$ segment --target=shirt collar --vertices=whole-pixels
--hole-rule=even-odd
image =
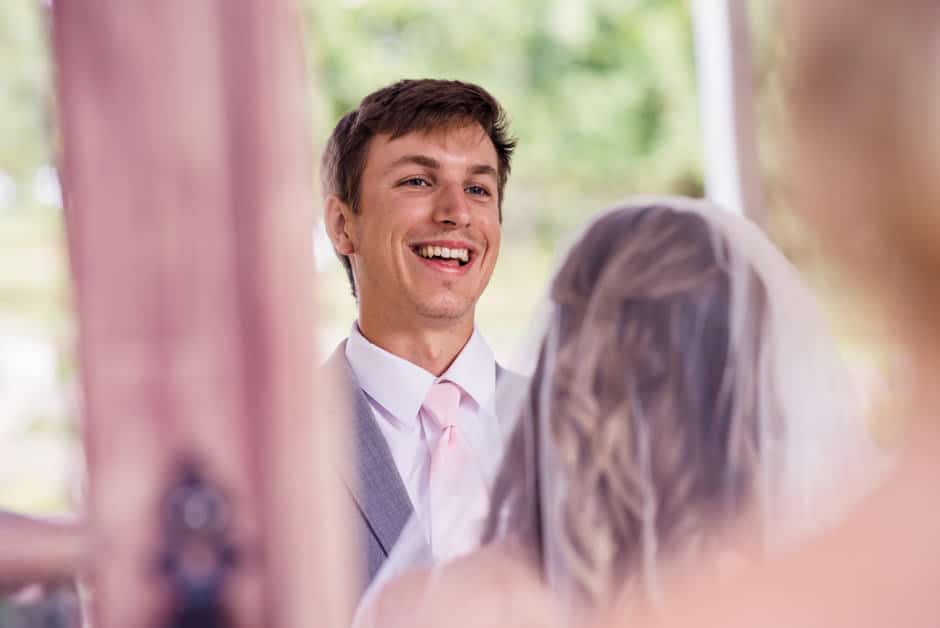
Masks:
[[[439,379],[455,382],[479,406],[492,410],[494,402],[496,369],[494,354],[479,331],[475,327],[470,339],[444,374],[439,378],[424,369],[369,342],[359,331],[358,324],[354,322],[344,352],[362,390],[397,418],[405,422],[417,419],[418,413],[432,384]]]
[[[415,420],[428,391],[435,380],[434,376],[424,369],[369,342],[358,329],[358,324],[354,323],[346,344],[345,354],[363,391],[387,410],[397,419],[409,423]]]
[[[464,390],[467,395],[471,397],[478,407],[483,407],[492,410],[494,404],[496,369],[494,354],[478,329],[475,328],[469,340],[450,366],[440,378],[454,382]]]

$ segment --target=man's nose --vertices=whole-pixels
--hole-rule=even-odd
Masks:
[[[438,223],[461,227],[469,226],[471,221],[471,212],[466,194],[461,184],[455,183],[442,186],[437,201],[433,218]]]

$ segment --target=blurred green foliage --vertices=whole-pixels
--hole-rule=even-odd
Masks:
[[[505,105],[520,143],[506,200],[508,231],[526,233],[534,229],[547,243],[601,205],[635,191],[700,193],[702,182],[690,15],[682,0],[482,0],[470,4],[452,0],[342,0],[333,2],[299,0],[305,28],[310,75],[313,137],[319,146],[341,114],[354,107],[366,93],[401,78],[431,76],[475,81],[489,89]],[[7,0],[0,5],[0,169],[20,182],[20,204],[29,203],[28,182],[38,169],[52,161],[53,114],[45,3],[41,0]]]
[[[13,177],[23,185],[40,166],[49,163],[49,150],[52,127],[50,55],[47,50],[46,24],[43,16],[42,3],[38,0],[5,0],[0,6],[0,171]]]
[[[678,0],[515,0],[482,0],[471,4],[450,0],[418,3],[399,0],[324,2],[304,0],[310,67],[316,77],[313,86],[315,136],[322,141],[340,115],[354,107],[366,93],[400,78],[441,77],[477,82],[491,91],[509,112],[513,130],[520,140],[507,193],[506,218],[510,235],[535,229],[548,243],[601,206],[635,191],[701,193],[702,175],[690,17],[685,3]]]

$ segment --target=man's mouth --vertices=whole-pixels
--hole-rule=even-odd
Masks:
[[[474,255],[471,249],[463,247],[452,247],[432,245],[418,245],[412,247],[413,252],[420,257],[437,263],[456,268],[465,266],[470,263]]]

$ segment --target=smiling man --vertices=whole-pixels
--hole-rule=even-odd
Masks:
[[[344,377],[352,394],[357,460],[344,474],[347,487],[359,510],[367,582],[376,574],[413,512],[425,531],[430,555],[438,559],[454,557],[476,547],[486,507],[488,461],[499,451],[510,416],[500,416],[494,401],[496,382],[525,385],[496,364],[492,351],[474,324],[475,307],[492,274],[500,249],[502,200],[515,142],[508,135],[504,111],[491,95],[478,86],[455,81],[413,80],[399,82],[371,94],[337,123],[323,155],[324,222],[333,245],[348,274],[359,312],[348,339],[335,351],[325,367]]]

